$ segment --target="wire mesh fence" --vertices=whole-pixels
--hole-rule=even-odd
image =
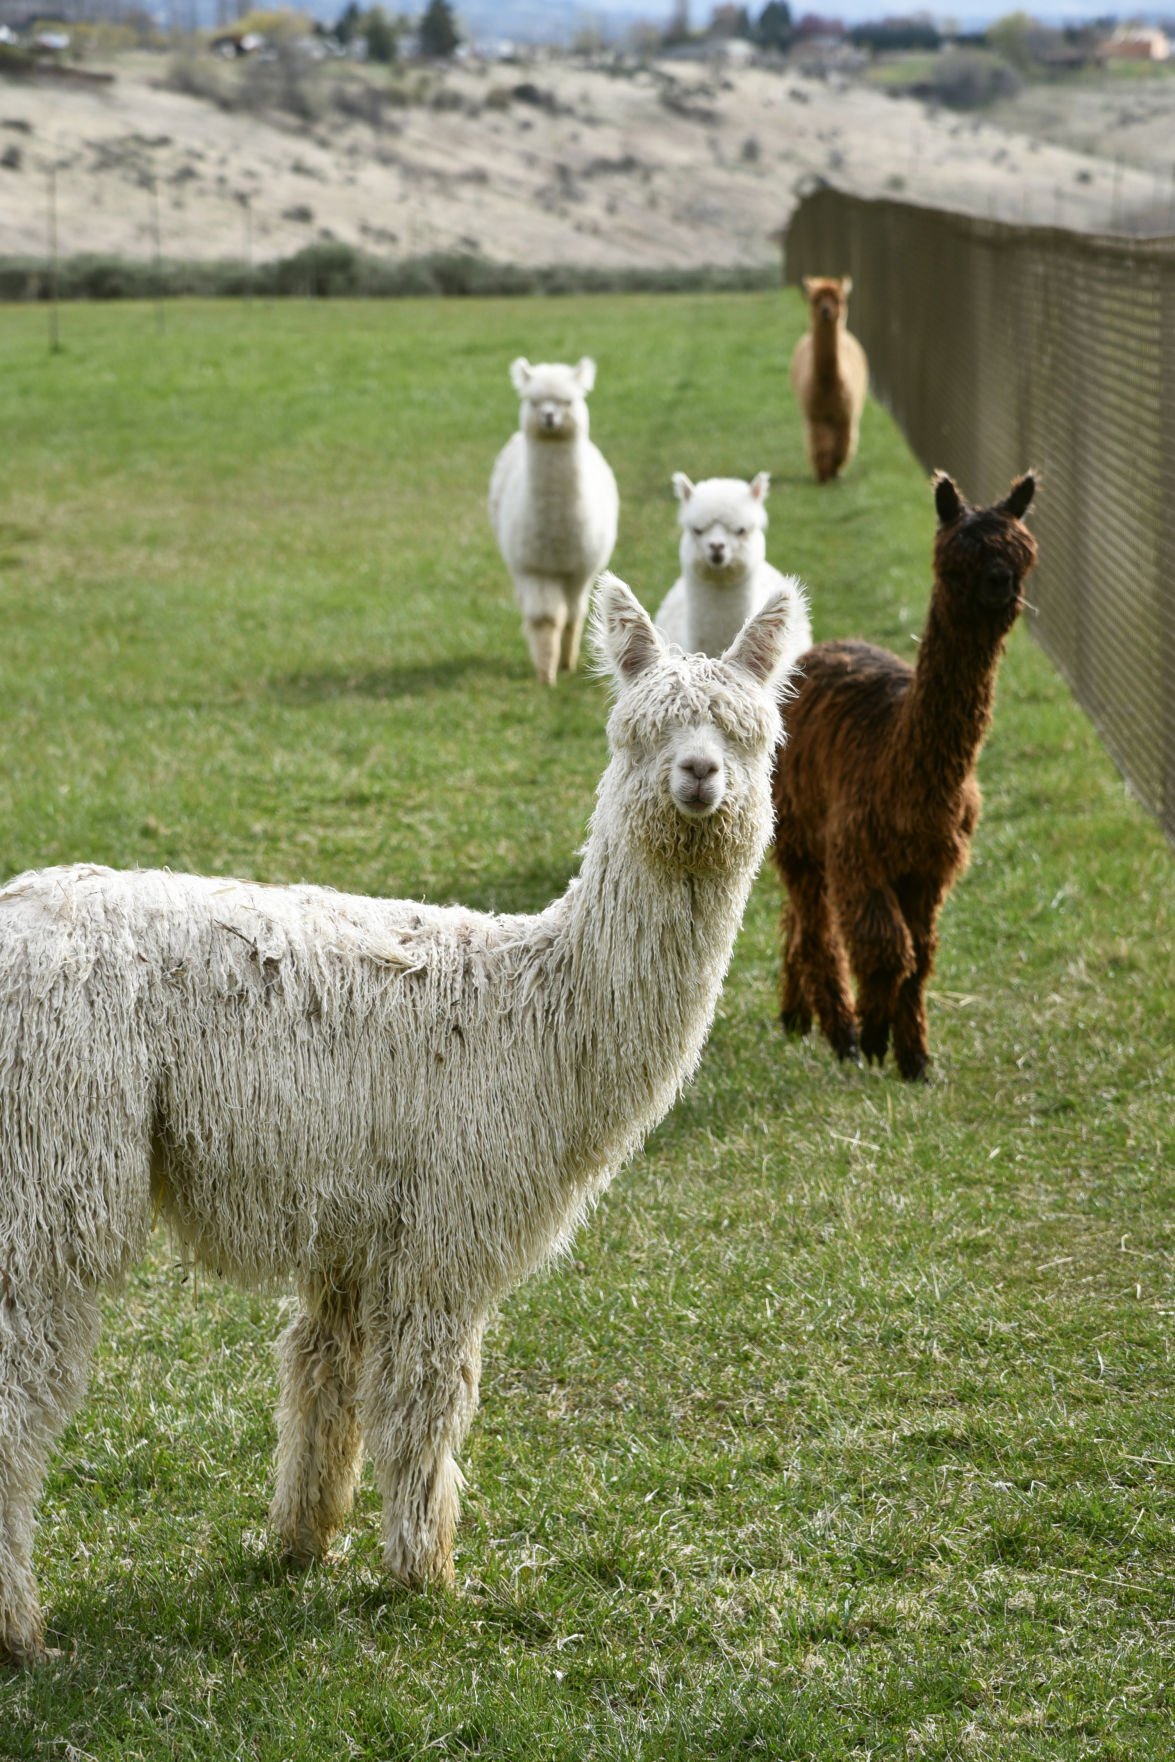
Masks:
[[[786,280],[809,274],[852,274],[851,327],[868,352],[873,390],[894,414],[922,463],[950,471],[973,500],[992,500],[1029,464],[1042,472],[1044,492],[1032,516],[1042,558],[1033,581],[1034,632],[1069,681],[1131,786],[1175,842],[1175,239],[1124,239],[1002,223],[891,201],[868,201],[824,188],[803,199],[784,239]]]

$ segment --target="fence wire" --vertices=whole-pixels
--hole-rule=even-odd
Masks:
[[[785,276],[852,274],[850,326],[868,352],[873,390],[891,410],[923,465],[948,469],[972,500],[992,501],[1028,465],[1041,470],[1044,490],[1031,518],[1041,549],[1030,597],[1039,612],[1030,627],[1071,685],[1132,788],[1175,843],[1175,239],[1127,239],[1008,224],[890,201],[870,201],[823,188],[802,200],[784,238]]]

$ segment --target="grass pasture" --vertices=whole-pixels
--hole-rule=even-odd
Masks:
[[[393,1595],[378,1580],[378,1514],[369,1480],[332,1561],[301,1576],[286,1574],[266,1533],[278,1302],[184,1270],[165,1239],[108,1309],[90,1397],[55,1456],[37,1557],[57,1662],[32,1676],[0,1676],[2,1762],[264,1762],[549,1759],[553,1762],[928,1758],[1123,1762],[1170,1756],[1175,1636],[1171,1333],[1173,872],[1170,850],[1127,793],[1048,661],[1018,628],[1001,679],[974,863],[947,908],[930,1012],[936,1081],[912,1090],[886,1072],[840,1071],[823,1045],[784,1044],[775,1024],[777,886],[760,877],[699,1078],[557,1267],[512,1296],[488,1341],[457,1561],[464,1597]],[[61,355],[46,355],[44,312],[0,309],[1,873],[73,859],[193,868],[518,909],[539,908],[572,874],[604,755],[604,687],[585,674],[540,693],[483,511],[489,464],[516,419],[508,360],[598,357],[592,429],[617,470],[624,506],[615,568],[653,605],[676,571],[671,474],[773,474],[769,555],[811,582],[817,636],[858,633],[909,652],[928,597],[932,499],[885,412],[869,407],[858,464],[829,490],[808,482],[784,365],[803,315],[797,297],[774,295],[169,307],[161,336],[148,306],[69,308]]]

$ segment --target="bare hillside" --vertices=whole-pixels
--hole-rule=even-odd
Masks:
[[[296,115],[285,109],[281,72],[221,67],[208,57],[188,61],[189,81],[221,98],[169,90],[170,61],[141,54],[111,63],[112,83],[0,82],[0,255],[45,253],[49,170],[55,167],[60,252],[105,252],[144,257],[154,252],[156,212],[163,254],[183,258],[282,257],[315,240],[332,237],[392,256],[462,248],[499,260],[627,266],[733,265],[771,261],[771,234],[784,222],[805,179],[815,175],[867,194],[899,194],[1010,219],[1031,218],[1093,228],[1154,201],[1154,177],[1081,152],[855,86],[752,68],[713,77],[698,69],[613,71],[542,60],[529,67],[469,66],[435,75],[333,67],[294,70]]]

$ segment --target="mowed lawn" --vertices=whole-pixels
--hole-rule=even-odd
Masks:
[[[822,1043],[785,1043],[776,1022],[778,888],[770,868],[759,879],[698,1079],[557,1266],[512,1296],[489,1335],[457,1557],[463,1597],[397,1595],[379,1581],[377,1504],[369,1478],[332,1559],[299,1577],[283,1569],[267,1527],[280,1293],[242,1293],[182,1264],[166,1238],[107,1310],[90,1396],[54,1459],[37,1560],[57,1662],[28,1677],[0,1676],[2,1759],[534,1759],[1147,1758],[1172,1755],[1175,1635],[1171,1333],[1173,882],[1172,852],[1129,795],[1051,666],[1022,627],[1013,634],[981,773],[987,801],[971,869],[948,905],[931,1001],[932,1085],[838,1066]],[[677,570],[671,475],[772,473],[770,558],[810,582],[817,636],[862,634],[911,655],[929,592],[933,509],[925,476],[880,408],[867,411],[859,460],[841,485],[809,483],[785,364],[803,315],[795,294],[495,302],[170,306],[161,335],[150,307],[66,308],[61,355],[48,356],[44,311],[0,310],[0,872],[80,859],[225,872],[517,910],[541,907],[573,874],[605,753],[605,687],[587,673],[538,689],[483,508],[491,461],[517,421],[509,360],[598,358],[592,425],[622,487],[618,569],[652,608]]]

